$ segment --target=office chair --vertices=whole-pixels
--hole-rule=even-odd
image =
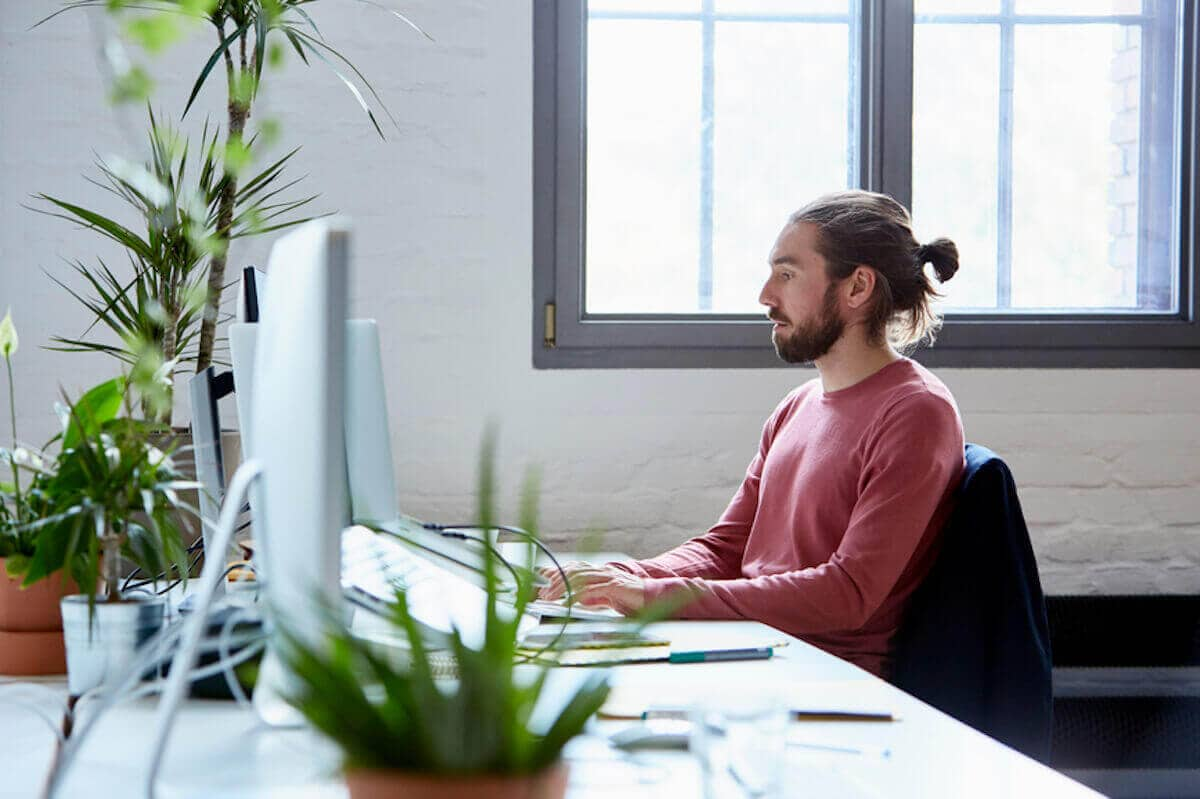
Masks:
[[[985,447],[967,443],[965,450],[966,469],[934,565],[914,594],[897,637],[892,682],[901,689],[990,736],[1044,763],[1049,760],[1052,708],[1051,656],[1046,607],[1033,552],[1011,473],[1002,460]]]

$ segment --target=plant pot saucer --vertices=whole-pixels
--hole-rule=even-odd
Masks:
[[[0,675],[9,676],[60,675],[66,674],[66,659],[63,635],[61,631],[12,631],[0,630]]]

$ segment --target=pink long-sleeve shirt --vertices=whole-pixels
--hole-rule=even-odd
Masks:
[[[681,618],[758,620],[805,640],[883,677],[890,672],[890,648],[908,599],[929,570],[964,464],[964,439],[960,417],[952,395],[939,379],[915,362],[901,358],[849,388],[826,393],[817,378],[790,392],[767,420],[757,452],[737,493],[714,528],[657,558],[612,565],[644,578],[647,603],[680,590],[693,590],[697,595],[677,615]]]

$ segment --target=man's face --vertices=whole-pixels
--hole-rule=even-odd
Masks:
[[[770,254],[771,273],[760,294],[759,302],[767,307],[767,316],[775,323],[772,329],[772,341],[780,358],[789,363],[812,362],[824,356],[840,338],[845,328],[845,322],[839,311],[836,285],[827,277],[825,260],[816,249],[817,229],[810,223],[788,224],[780,234]]]

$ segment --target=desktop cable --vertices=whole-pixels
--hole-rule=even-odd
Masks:
[[[538,537],[519,527],[504,525],[496,525],[486,529],[476,524],[450,525],[431,523],[423,523],[424,528],[438,533],[444,537],[478,541],[484,544],[487,549],[497,557],[516,575],[514,568],[486,539],[487,530],[495,530],[511,534],[521,538],[538,548],[551,562],[563,581],[565,593],[565,603],[569,608],[573,603],[573,592],[564,569],[551,550],[542,543]],[[568,616],[564,616],[554,637],[547,643],[535,651],[523,656],[516,662],[520,664],[535,661],[553,649],[561,639],[570,620]],[[484,531],[485,535],[481,538],[465,535],[464,530]]]

